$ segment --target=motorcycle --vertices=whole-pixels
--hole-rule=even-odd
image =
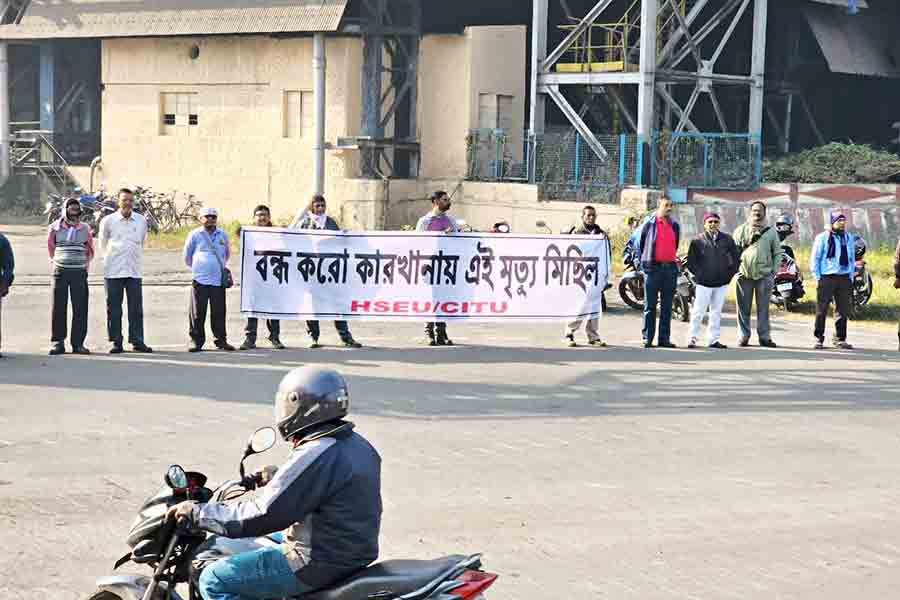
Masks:
[[[857,259],[855,263],[852,292],[852,304],[854,312],[868,304],[874,290],[874,283],[871,275],[866,268],[866,262],[863,258],[865,254],[864,247],[861,252],[857,252]]]
[[[167,518],[168,508],[185,500],[224,502],[238,498],[256,489],[259,483],[257,476],[245,474],[244,461],[250,456],[267,451],[275,444],[277,434],[272,427],[263,427],[251,436],[239,465],[239,479],[224,482],[213,491],[206,487],[207,478],[203,473],[186,471],[179,465],[170,466],[164,477],[165,484],[144,502],[128,533],[127,542],[131,550],[115,562],[114,571],[129,562],[150,566],[153,575],[120,574],[99,578],[96,583],[98,590],[87,600],[183,600],[175,588],[180,584],[187,584],[187,600],[201,600],[198,582],[203,570],[220,558],[279,544],[278,534],[252,539],[231,539],[205,532],[188,529],[183,524]],[[448,556],[434,560],[391,560],[375,564],[332,586],[302,596],[303,600],[367,600],[373,598],[415,600],[484,600],[483,592],[492,585],[498,576],[481,570],[481,554]]]
[[[645,298],[645,275],[631,253],[626,251],[625,260],[626,273],[620,278],[618,289],[620,297],[629,306],[634,309],[643,311]],[[682,322],[690,322],[691,307],[696,298],[696,284],[691,273],[686,269],[686,257],[678,257],[677,261],[679,271],[676,290],[673,300],[673,315]]]
[[[790,312],[805,295],[802,272],[795,262],[792,251],[788,246],[782,245],[784,252],[781,263],[778,270],[775,274],[771,298],[771,303],[782,308]]]
[[[65,202],[65,198],[57,194],[51,193],[48,196],[48,200],[46,204],[44,213],[47,218],[47,224],[49,225],[61,218],[63,207]]]

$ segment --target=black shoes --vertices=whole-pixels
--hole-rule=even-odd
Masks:
[[[749,338],[741,338],[739,342],[739,346],[742,347],[748,347],[749,345]]]
[[[229,352],[233,352],[236,351],[236,348],[226,342],[216,343],[216,347],[221,350]]]
[[[727,349],[728,347],[720,342],[718,341],[711,344],[710,343],[709,348],[714,349]]]
[[[273,348],[277,350],[284,350],[285,348],[284,344],[281,342],[279,338],[270,338],[270,341]]]
[[[573,348],[577,347],[577,344],[574,338],[574,335],[566,335],[565,339],[569,348]]]
[[[52,356],[65,354],[65,347],[62,343],[58,343],[51,346],[48,355]]]
[[[194,344],[195,345],[191,345],[188,349],[188,352],[192,353],[196,353],[201,352],[203,348],[202,345],[198,345]]]
[[[132,348],[134,352],[141,353],[153,353],[153,349],[142,342],[138,344],[132,344]]]
[[[73,354],[82,355],[89,355],[91,354],[90,350],[83,346],[78,346],[80,347],[73,347],[72,352]]]
[[[241,345],[239,349],[243,351],[256,349],[256,342],[249,339],[245,339],[245,340]]]
[[[311,340],[308,347],[311,349],[316,349],[321,348],[321,345],[319,344],[317,339],[311,339]]]
[[[777,348],[777,344],[773,341],[770,339],[766,340],[761,340],[759,343],[761,347],[773,348]]]
[[[109,350],[109,354],[121,354],[125,352],[123,346],[119,344],[113,344]]]
[[[352,348],[357,349],[362,348],[362,344],[358,342],[352,338],[347,338],[349,339],[342,340],[343,345],[348,348]]]
[[[643,341],[643,347],[646,348],[653,348],[654,346],[654,344],[650,341],[645,341],[647,340]]]
[[[657,347],[663,348],[667,348],[672,349],[677,348],[677,345],[671,342],[659,342]]]

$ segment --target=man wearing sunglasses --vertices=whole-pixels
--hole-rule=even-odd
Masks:
[[[704,217],[704,232],[691,241],[687,261],[687,268],[694,275],[696,282],[696,298],[692,308],[688,348],[696,348],[701,330],[703,316],[709,309],[709,319],[707,335],[707,343],[710,348],[719,349],[727,348],[720,340],[720,332],[721,316],[728,285],[738,271],[741,255],[732,237],[720,231],[720,216],[715,213],[707,213]]]

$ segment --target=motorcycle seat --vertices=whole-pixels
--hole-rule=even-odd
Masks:
[[[300,596],[295,600],[364,600],[373,596],[392,598],[412,592],[424,586],[451,569],[467,557],[459,555],[452,555],[433,560],[389,560],[371,566],[331,587]]]

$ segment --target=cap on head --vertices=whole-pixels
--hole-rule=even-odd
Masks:
[[[831,214],[831,218],[830,220],[832,226],[839,221],[842,220],[846,221],[846,217],[842,211],[836,211]]]
[[[708,220],[713,219],[721,221],[721,220],[718,214],[714,212],[708,212],[704,214],[703,219],[704,225]]]
[[[66,200],[65,205],[66,210],[71,205],[76,205],[80,208],[81,208],[81,204],[79,199],[77,198],[71,197]]]
[[[203,218],[210,216],[218,217],[218,213],[216,209],[211,207],[203,207],[200,212],[200,217]]]

